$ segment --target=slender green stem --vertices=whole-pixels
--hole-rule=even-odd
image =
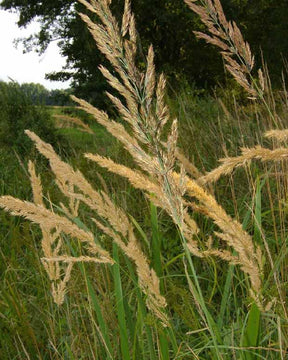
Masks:
[[[120,335],[120,339],[122,358],[124,360],[130,360],[130,356],[129,347],[127,327],[125,314],[125,310],[123,298],[123,294],[119,262],[118,248],[117,244],[113,243],[113,258],[115,262],[113,266],[113,272],[115,288],[116,301],[116,305],[119,325]]]

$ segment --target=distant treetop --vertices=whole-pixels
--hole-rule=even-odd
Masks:
[[[211,86],[223,81],[225,77],[221,58],[214,49],[207,45],[201,40],[196,39],[192,30],[201,30],[203,26],[197,15],[192,13],[185,4],[183,0],[133,0],[132,5],[136,18],[138,31],[141,39],[141,47],[139,51],[139,62],[143,61],[141,56],[152,42],[156,55],[156,64],[158,71],[164,71],[174,85],[185,78],[188,83],[194,83],[200,87]],[[24,26],[37,18],[41,25],[41,29],[38,34],[23,40],[26,49],[44,52],[51,41],[57,41],[62,55],[67,57],[67,63],[64,69],[57,73],[52,73],[48,77],[55,80],[62,80],[73,79],[72,84],[78,95],[87,98],[89,93],[89,100],[101,102],[102,93],[105,88],[102,78],[96,65],[105,62],[102,56],[96,48],[93,40],[87,29],[77,15],[77,11],[86,12],[82,5],[73,0],[52,0],[48,1],[28,0],[2,0],[1,5],[4,10],[17,10],[20,15],[18,26]],[[221,0],[228,18],[236,21],[256,56],[256,61],[261,62],[261,49],[271,74],[274,78],[280,77],[283,64],[282,58],[287,57],[288,51],[287,23],[288,13],[287,0]],[[112,2],[114,14],[121,16],[125,0],[120,0]]]

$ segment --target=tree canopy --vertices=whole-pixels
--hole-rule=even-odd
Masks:
[[[141,55],[145,53],[149,44],[152,43],[155,49],[157,70],[166,72],[172,83],[184,79],[190,83],[203,87],[221,82],[224,78],[223,65],[217,50],[194,37],[193,30],[201,30],[202,25],[197,15],[190,11],[183,0],[132,0],[132,7],[136,17],[137,27],[141,40],[140,61],[144,59]],[[63,79],[72,78],[74,87],[79,95],[85,97],[89,94],[90,100],[102,101],[98,91],[105,86],[96,65],[105,62],[102,56],[97,49],[91,36],[77,14],[78,11],[86,12],[82,5],[73,0],[52,0],[48,1],[28,0],[3,0],[0,5],[7,10],[17,10],[20,15],[18,26],[24,26],[37,17],[41,24],[41,29],[39,33],[27,39],[23,40],[27,50],[35,49],[40,52],[44,51],[51,41],[58,40],[61,53],[67,57],[67,64],[63,71],[49,75],[50,79]],[[257,61],[261,61],[261,50],[270,68],[271,76],[280,76],[283,65],[282,60],[287,55],[288,49],[287,26],[288,9],[286,0],[221,0],[228,19],[232,19],[236,21],[256,56]],[[114,12],[119,18],[122,14],[124,0],[112,1]]]
[[[14,150],[19,154],[24,155],[28,154],[31,150],[31,143],[23,131],[26,129],[30,129],[37,132],[37,134],[56,146],[61,137],[57,135],[50,113],[45,107],[39,105],[41,100],[46,100],[42,97],[49,92],[42,85],[36,84],[26,84],[20,85],[15,82],[6,83],[0,80],[0,144],[1,150],[5,149]]]

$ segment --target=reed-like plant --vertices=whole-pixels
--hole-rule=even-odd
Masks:
[[[155,72],[153,47],[149,48],[146,71],[142,73],[137,68],[135,61],[137,42],[134,17],[131,11],[130,1],[126,1],[121,32],[111,13],[107,1],[89,2],[80,0],[87,8],[98,15],[102,23],[101,25],[95,24],[85,14],[80,14],[82,18],[87,24],[95,40],[98,47],[108,59],[119,77],[114,76],[105,68],[100,65],[100,69],[112,87],[119,92],[119,97],[108,95],[133,133],[128,133],[125,128],[117,124],[120,131],[116,132],[116,124],[108,119],[108,116],[83,100],[73,98],[78,102],[82,109],[92,114],[99,123],[104,125],[110,133],[118,139],[130,153],[141,170],[134,171],[105,158],[89,154],[85,156],[108,170],[125,177],[135,186],[145,191],[146,195],[158,206],[166,210],[178,227],[183,239],[183,243],[194,256],[204,257],[213,254],[234,263],[241,264],[243,269],[250,277],[252,294],[257,300],[261,289],[261,250],[253,244],[252,239],[242,229],[241,225],[227,215],[224,210],[209,193],[199,186],[196,181],[188,177],[182,164],[178,164],[181,172],[176,173],[177,129],[177,119],[170,119],[169,110],[165,102],[165,80],[163,74],[157,78]],[[233,255],[229,250],[222,251],[211,248],[211,243],[207,244],[207,248],[201,251],[197,243],[198,226],[190,216],[189,208],[203,212],[212,219],[222,232],[215,234],[238,252]],[[167,139],[163,140],[163,129],[166,123],[170,124],[170,133]],[[129,33],[129,38],[124,38]]]
[[[96,23],[84,13],[79,14],[88,27],[99,49],[110,63],[111,70],[101,65],[99,69],[117,95],[107,94],[125,125],[109,118],[107,113],[74,96],[73,100],[119,141],[132,157],[136,167],[128,167],[100,155],[88,153],[84,157],[113,173],[127,179],[134,188],[141,190],[147,199],[170,216],[178,231],[180,245],[183,251],[183,266],[187,287],[190,291],[204,329],[210,336],[203,335],[210,359],[229,359],[230,354],[226,346],[221,326],[223,321],[216,321],[204,294],[195,265],[199,258],[202,264],[209,263],[212,258],[227,262],[230,266],[220,311],[222,317],[231,281],[231,269],[236,265],[243,273],[248,290],[246,294],[252,304],[242,345],[248,349],[241,358],[251,359],[249,351],[257,349],[257,342],[251,334],[252,329],[259,331],[259,316],[273,306],[265,291],[265,263],[267,257],[273,276],[277,270],[266,242],[256,242],[254,237],[245,230],[245,225],[230,215],[211,192],[211,184],[224,175],[229,175],[236,169],[256,159],[273,162],[283,161],[287,156],[287,148],[279,147],[271,150],[258,146],[252,149],[244,148],[240,156],[224,158],[221,166],[204,175],[187,159],[177,147],[178,123],[170,114],[165,95],[166,80],[163,74],[156,75],[153,46],[149,47],[144,72],[137,64],[138,37],[130,0],[126,0],[121,27],[111,12],[110,0],[79,0],[97,19]],[[61,160],[50,145],[41,140],[36,134],[27,130],[27,134],[35,144],[38,150],[49,162],[59,188],[68,202],[56,207],[44,196],[40,177],[36,175],[34,163],[29,162],[29,171],[33,193],[33,203],[6,196],[0,197],[0,207],[14,215],[22,216],[40,225],[42,233],[42,263],[51,281],[54,301],[59,305],[63,304],[72,269],[76,263],[95,263],[114,267],[115,295],[117,299],[117,313],[120,326],[121,355],[123,359],[131,359],[131,352],[127,338],[125,308],[122,296],[118,249],[121,249],[127,261],[133,261],[140,293],[138,300],[142,316],[148,309],[158,321],[159,331],[159,353],[155,353],[151,334],[147,331],[147,338],[150,343],[150,358],[159,359],[177,358],[181,348],[181,339],[177,338],[163,285],[160,248],[152,244],[151,248],[158,252],[148,255],[137,236],[138,225],[103,191],[96,191],[80,172]],[[253,100],[264,99],[265,82],[262,71],[258,70],[258,79],[253,79],[254,58],[237,25],[227,21],[219,0],[196,1],[185,0],[189,7],[200,16],[209,33],[195,33],[199,37],[221,48],[226,67]],[[102,326],[107,358],[112,358],[108,333],[98,312],[98,320]],[[210,235],[204,234],[197,220],[203,216],[214,225]],[[275,276],[279,298],[275,301],[280,303],[284,314],[283,320],[288,321],[279,277]],[[81,245],[81,254],[76,256],[66,249],[67,236],[71,245],[77,240]],[[113,250],[105,241],[97,239],[91,228],[95,225],[114,245]],[[88,208],[91,216],[84,225],[78,221],[79,212],[84,207]],[[287,136],[286,131],[275,130],[266,135],[284,142]],[[262,233],[259,210],[259,187],[258,194],[256,218],[258,232]],[[190,349],[190,358],[198,359],[202,350]],[[281,343],[281,357],[285,356],[286,337]],[[141,301],[141,296],[145,298],[146,310]],[[279,324],[280,334],[285,334]],[[150,259],[155,267],[151,268]]]

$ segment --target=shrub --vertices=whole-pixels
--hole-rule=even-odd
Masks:
[[[51,116],[45,108],[41,106],[36,106],[32,104],[32,100],[26,92],[22,90],[20,85],[14,82],[6,83],[2,81],[0,83],[0,146],[5,148],[10,151],[14,150],[21,155],[25,155],[29,153],[31,149],[31,145],[24,133],[24,130],[28,128],[33,130],[39,134],[45,139],[55,146],[60,138],[56,133]]]

